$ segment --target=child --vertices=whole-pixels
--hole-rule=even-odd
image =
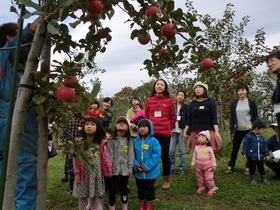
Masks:
[[[63,133],[61,137],[61,138],[65,143],[70,142],[74,142],[76,138],[78,138],[82,137],[82,129],[85,119],[79,111],[74,111],[72,117],[68,123],[63,127]],[[73,155],[69,152],[66,156],[65,164],[64,169],[64,178],[60,181],[64,182],[68,182],[70,175],[70,183],[69,181],[70,190],[69,194],[72,194],[73,190],[73,187],[75,178],[73,166]]]
[[[105,138],[103,139],[104,143],[104,147],[107,151],[107,145],[110,138],[111,140],[111,138],[113,134],[113,129],[109,127],[104,127],[105,134]],[[104,174],[105,188],[105,192],[107,192],[109,190],[110,186],[110,180],[106,172],[106,171],[102,174]]]
[[[95,98],[91,103],[90,105],[91,109],[86,110],[88,111],[88,115],[87,113],[86,118],[91,117],[93,117],[102,118],[103,116],[102,112],[99,110],[99,106],[100,106],[98,101]]]
[[[200,193],[204,191],[206,186],[209,190],[207,194],[209,195],[213,195],[215,194],[217,189],[219,189],[215,186],[214,177],[214,173],[216,170],[216,161],[214,153],[212,148],[210,144],[210,140],[211,136],[209,130],[205,130],[207,131],[201,131],[198,135],[198,141],[199,145],[195,146],[191,165],[192,168],[195,168],[196,172],[197,180],[198,190],[195,192]]]
[[[108,171],[110,171],[110,164],[107,152],[103,149],[102,143],[102,139],[106,136],[101,122],[98,118],[93,118],[91,117],[86,119],[83,128],[83,139],[81,139],[81,154],[85,154],[85,152],[91,152],[92,148],[97,148],[94,153],[86,157],[91,159],[89,160],[90,164],[95,167],[92,171],[84,161],[80,162],[76,156],[73,161],[75,176],[75,180],[73,194],[75,197],[79,198],[79,209],[103,209],[103,206],[98,206],[103,204],[101,200],[99,203],[99,197],[103,198],[105,194],[105,186],[102,171],[104,165],[106,166]],[[90,146],[85,144],[90,140]],[[111,176],[113,173],[109,172],[108,176]],[[100,148],[100,150],[97,149]]]
[[[109,125],[111,121],[113,116],[113,112],[109,108],[113,106],[113,100],[109,97],[105,97],[103,100],[103,108],[104,112],[102,113],[104,113],[102,118],[101,118],[103,126],[105,127],[109,127]]]
[[[269,185],[269,183],[266,179],[266,177],[264,167],[264,158],[269,159],[269,154],[265,141],[264,137],[261,135],[264,133],[265,129],[265,124],[262,120],[258,119],[254,121],[252,128],[253,130],[247,134],[244,138],[242,153],[243,157],[248,160],[249,170],[251,179],[251,183],[252,185],[256,185],[257,183],[255,179],[255,175],[256,167],[256,165],[261,176],[262,182],[267,185]]]
[[[113,176],[110,181],[109,204],[109,209],[115,210],[115,206],[116,196],[117,190],[119,190],[121,195],[122,209],[125,210],[128,208],[128,188],[127,190],[128,179],[132,177],[133,164],[134,158],[133,142],[130,138],[129,123],[128,119],[122,116],[116,119],[116,123],[113,135],[113,137],[109,140],[107,149],[108,151],[109,158],[112,164],[112,168]]]
[[[152,209],[153,203],[154,198],[155,200],[155,189],[154,187],[155,179],[160,176],[160,163],[159,163],[161,156],[161,147],[157,139],[153,137],[154,132],[153,123],[149,120],[144,119],[139,122],[138,127],[137,136],[134,140],[134,148],[135,156],[133,170],[134,168],[134,173],[136,180],[138,197],[140,201],[140,209],[144,210],[145,209]]]
[[[140,121],[141,120],[144,118],[145,118],[145,112],[142,108],[141,104],[138,104],[134,106],[135,114],[136,112],[135,116],[130,119],[130,122],[136,124],[134,125],[138,125],[138,124]]]

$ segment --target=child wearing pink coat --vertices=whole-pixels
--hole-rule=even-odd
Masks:
[[[191,167],[196,170],[197,184],[199,189],[195,192],[200,193],[204,191],[206,186],[209,190],[207,194],[212,195],[216,193],[217,187],[215,186],[214,177],[214,173],[216,170],[216,161],[214,153],[209,141],[210,137],[211,137],[210,134],[209,130],[205,130],[207,131],[201,131],[198,135],[198,140],[199,144],[195,147],[192,160]]]

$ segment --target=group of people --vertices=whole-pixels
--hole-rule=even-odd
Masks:
[[[140,209],[152,209],[155,196],[155,188],[161,171],[160,158],[162,161],[163,189],[167,191],[170,187],[169,175],[175,170],[175,157],[176,145],[179,144],[180,164],[177,174],[182,175],[186,169],[186,142],[189,138],[189,148],[194,150],[191,165],[196,171],[198,189],[196,193],[202,193],[207,186],[209,195],[215,194],[217,189],[214,180],[214,173],[216,169],[216,162],[213,150],[219,150],[219,144],[222,140],[219,133],[216,104],[208,95],[208,85],[198,81],[193,87],[194,100],[188,105],[183,104],[187,94],[181,90],[176,93],[176,102],[170,97],[167,82],[160,78],[154,84],[151,96],[147,98],[143,110],[138,98],[132,99],[132,107],[127,113],[127,117],[118,117],[115,122],[114,129],[109,129],[113,114],[110,108],[113,104],[112,98],[106,97],[103,102],[103,111],[99,111],[99,104],[94,101],[86,119],[78,112],[74,114],[65,131],[75,133],[75,140],[80,147],[81,152],[87,150],[92,151],[89,162],[81,160],[71,154],[67,154],[67,175],[73,169],[70,183],[74,196],[79,198],[79,209],[102,209],[106,190],[109,190],[109,209],[115,209],[117,191],[121,194],[122,209],[128,209],[128,181],[133,173],[136,179],[138,197],[140,201]],[[266,126],[264,122],[258,118],[258,113],[256,103],[247,97],[249,90],[246,85],[240,85],[236,89],[239,99],[233,102],[231,106],[231,115],[230,128],[233,139],[233,146],[228,168],[225,173],[233,173],[238,152],[244,138],[242,154],[247,161],[244,174],[249,174],[251,178],[251,184],[256,185],[255,172],[257,167],[264,183],[269,184],[265,176],[264,163],[274,171],[276,178],[280,178],[278,123],[280,123],[280,79],[278,79],[273,98],[274,109],[278,122],[270,125],[275,130],[276,135],[265,141],[262,135]],[[36,186],[37,144],[37,115],[34,109],[35,105],[31,100],[26,119],[27,125],[23,134],[19,157],[15,203],[17,209],[36,209]],[[0,137],[0,171],[2,164],[9,105],[14,56],[18,29],[16,23],[8,23],[0,26],[0,48],[6,48],[13,47],[9,50],[0,50]],[[268,69],[275,74],[280,75],[280,51],[274,51],[267,58]],[[38,20],[27,25],[22,34],[22,45],[32,41]],[[31,46],[24,46],[21,51],[20,63],[24,65]],[[20,79],[24,71],[19,64],[17,83],[19,87]],[[273,157],[269,158],[269,150],[273,151]],[[74,141],[72,137],[66,141]],[[86,144],[89,140],[90,144]]]

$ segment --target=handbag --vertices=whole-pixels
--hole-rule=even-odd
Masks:
[[[59,155],[58,154],[56,150],[53,145],[53,143],[50,151],[48,149],[48,158],[51,158],[57,156],[55,155]]]

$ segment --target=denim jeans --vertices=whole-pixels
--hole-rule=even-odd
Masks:
[[[172,172],[175,168],[175,160],[176,146],[178,143],[179,151],[180,161],[179,170],[181,170],[185,171],[186,167],[186,142],[184,142],[180,135],[180,133],[173,132],[171,138],[169,151],[170,163],[171,167],[170,169]]]

